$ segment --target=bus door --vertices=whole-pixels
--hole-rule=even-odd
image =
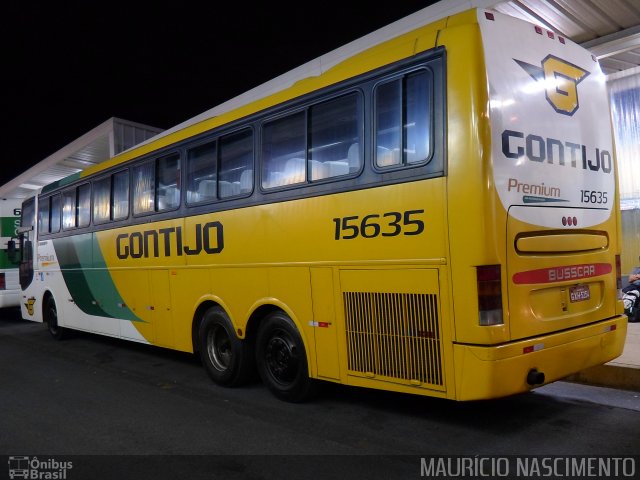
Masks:
[[[595,58],[587,51],[562,36],[511,17],[479,10],[478,17],[482,34],[489,87],[492,146],[493,180],[499,201],[507,213],[506,244],[509,326],[512,339],[523,338],[564,329],[615,316],[616,299],[603,294],[615,288],[616,218],[614,205],[616,185],[609,108],[605,79]]]

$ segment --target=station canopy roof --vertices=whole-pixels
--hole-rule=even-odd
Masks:
[[[28,198],[43,186],[102,162],[160,133],[162,129],[112,117],[46,158],[0,187],[0,198]]]

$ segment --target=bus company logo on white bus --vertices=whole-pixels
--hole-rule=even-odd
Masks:
[[[46,267],[54,264],[57,263],[54,255],[43,255],[39,253],[38,253],[37,257],[37,261],[40,265],[42,267]]]
[[[34,314],[34,306],[36,301],[35,297],[29,297],[24,304],[26,308],[29,315],[33,316]]]
[[[553,55],[547,55],[541,62],[540,66],[533,65],[516,59],[513,60],[528,73],[536,82],[540,82],[544,87],[546,99],[556,112],[566,115],[571,116],[577,111],[579,107],[578,90],[577,85],[591,73],[567,61]]]

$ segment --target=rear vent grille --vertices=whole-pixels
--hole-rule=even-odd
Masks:
[[[439,386],[443,385],[441,358],[441,347],[440,330],[436,295],[426,294],[343,292],[345,310],[348,358],[348,369],[352,372],[359,372],[369,377],[378,376],[399,380],[401,383]]]

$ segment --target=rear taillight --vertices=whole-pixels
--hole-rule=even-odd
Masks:
[[[477,275],[478,307],[479,305],[479,325],[484,326],[503,324],[502,294],[501,277],[501,269],[500,265],[490,265],[476,267]]]
[[[6,284],[5,273],[0,273],[0,290],[6,290]]]
[[[622,299],[622,285],[621,260],[621,256],[616,254],[615,258],[616,272],[616,286],[618,295],[618,299]]]

